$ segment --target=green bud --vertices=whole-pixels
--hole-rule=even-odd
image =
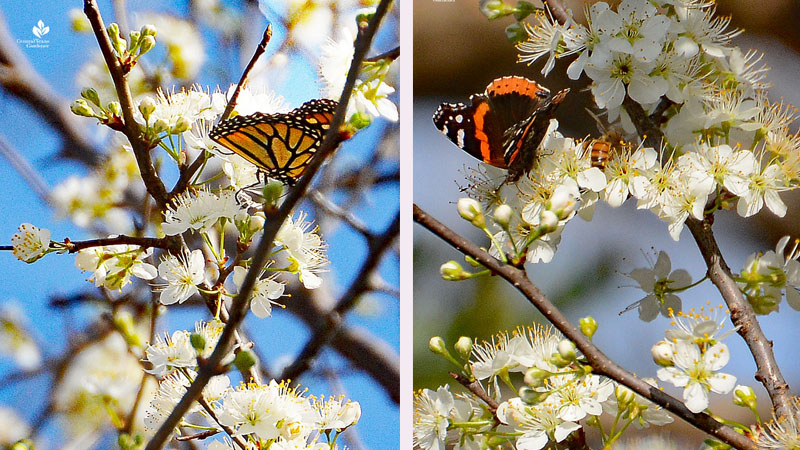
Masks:
[[[472,339],[466,336],[461,336],[457,341],[454,347],[456,351],[463,360],[468,360],[472,352],[473,347],[473,343]]]
[[[80,116],[89,117],[98,117],[94,111],[90,106],[86,100],[82,99],[78,99],[73,102],[70,106],[71,111],[75,114]]]
[[[139,50],[139,54],[140,56],[146,53],[151,50],[155,47],[156,42],[154,36],[149,35],[142,38]]]
[[[70,25],[72,30],[79,33],[87,32],[91,31],[91,25],[87,18],[81,9],[75,8],[69,11],[68,16],[69,14]]]
[[[113,320],[114,324],[130,346],[138,347],[142,347],[142,342],[137,332],[132,314],[126,311],[120,311],[113,316]]]
[[[743,385],[739,385],[735,387],[733,399],[734,404],[742,407],[746,407],[755,412],[757,411],[757,399],[755,394],[753,390],[750,386]]]
[[[236,354],[235,358],[233,362],[237,369],[241,372],[245,372],[258,363],[258,359],[256,355],[252,351],[246,350],[242,350]]]
[[[273,206],[277,205],[279,200],[283,194],[284,190],[284,186],[281,182],[277,181],[271,181],[265,185],[263,189],[263,197],[265,204]]]
[[[202,354],[204,352],[206,344],[206,339],[202,334],[198,333],[190,333],[190,341],[192,346],[198,354]]]
[[[443,279],[447,281],[461,281],[465,279],[467,274],[464,271],[461,265],[457,262],[452,260],[440,266],[440,274]]]
[[[525,403],[532,404],[537,404],[545,400],[552,392],[540,392],[530,388],[526,386],[519,388],[519,396]]]
[[[96,105],[101,108],[101,103],[97,91],[91,87],[87,87],[82,90],[81,95],[83,98]]]
[[[628,405],[634,400],[635,396],[634,392],[630,390],[630,389],[623,385],[617,385],[615,390],[615,394],[620,410],[627,409]]]
[[[178,134],[182,133],[191,129],[191,123],[186,117],[182,116],[177,119],[175,126],[171,129],[171,134]]]
[[[470,266],[475,267],[483,267],[483,265],[472,257],[468,255],[465,255],[465,260]]]
[[[535,387],[541,387],[544,383],[547,378],[552,375],[551,372],[535,367],[527,370],[524,376],[524,381],[528,386]]]
[[[113,115],[116,116],[120,116],[122,115],[121,106],[119,102],[115,101],[111,102],[109,102],[106,109]]]
[[[449,354],[447,350],[446,345],[443,339],[438,336],[433,336],[429,341],[429,350],[436,354],[443,355],[447,355]]]
[[[140,32],[141,36],[151,36],[155,37],[157,35],[157,31],[155,27],[150,24],[146,24],[141,27]]]
[[[129,34],[129,40],[130,50],[133,51],[136,49],[140,42],[139,43],[140,38],[140,34],[138,31],[132,30],[131,30]]]
[[[149,96],[145,96],[140,102],[138,108],[141,113],[147,122],[152,114],[156,109],[155,101]]]
[[[590,316],[579,319],[579,325],[581,332],[591,340],[597,329],[598,325],[595,319]]]
[[[111,23],[107,29],[107,32],[111,41],[113,47],[117,53],[120,56],[124,53],[127,48],[127,44],[125,40],[120,36],[119,31],[119,26],[115,23]]]
[[[356,17],[357,26],[360,28],[363,28],[367,26],[370,20],[371,20],[375,13],[375,9],[370,9],[370,10],[359,13]]]
[[[476,200],[471,198],[460,198],[457,203],[457,209],[461,217],[471,222],[475,226],[479,228],[485,228],[485,220],[480,203]]]
[[[27,439],[23,439],[15,443],[9,447],[8,446],[9,450],[35,450],[35,448],[34,443]]]

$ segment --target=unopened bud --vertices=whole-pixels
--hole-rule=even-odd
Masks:
[[[145,120],[149,120],[149,118],[156,109],[155,101],[149,96],[145,96],[140,102],[138,108],[141,113],[145,119]]]
[[[590,316],[579,319],[579,326],[582,333],[590,339],[592,338],[598,327],[596,320]]]
[[[70,10],[68,14],[70,21],[70,25],[73,31],[80,33],[91,31],[91,25],[87,18],[81,9],[76,8]]]
[[[139,50],[139,55],[143,55],[154,48],[156,43],[155,39],[151,34],[142,38]]]
[[[175,126],[174,126],[171,131],[172,134],[178,134],[182,133],[191,129],[191,123],[186,117],[182,116],[177,119]]]
[[[471,222],[475,226],[479,228],[485,228],[485,219],[483,215],[482,208],[480,204],[477,200],[469,198],[460,198],[457,203],[457,208],[461,217]]]
[[[127,44],[125,40],[120,36],[119,32],[119,28],[116,23],[112,23],[107,29],[107,31],[113,47],[118,54],[118,55],[122,55],[127,48]]]
[[[546,379],[551,375],[551,372],[535,367],[527,370],[524,376],[524,383],[532,387],[541,387]]]
[[[369,114],[360,112],[356,112],[349,117],[348,123],[356,130],[360,130],[369,126],[372,122],[372,118]]]
[[[557,344],[558,351],[560,356],[566,360],[570,361],[574,361],[577,357],[576,348],[575,344],[571,341],[567,339],[563,339]]]
[[[109,102],[106,108],[111,114],[118,117],[122,115],[121,106],[119,102],[115,101],[111,102]]]
[[[461,281],[465,279],[465,273],[461,265],[457,262],[452,260],[440,266],[440,274],[443,279],[447,281]]]
[[[519,388],[519,396],[525,403],[530,404],[536,404],[540,403],[545,400],[552,392],[541,392],[526,386]]]
[[[145,24],[145,25],[141,27],[140,32],[141,36],[151,36],[155,37],[157,35],[157,31],[155,27],[153,25],[149,24]]]
[[[553,212],[549,210],[544,210],[540,215],[540,220],[539,229],[542,234],[546,234],[554,231],[557,229],[559,222],[558,216]]]
[[[494,222],[504,229],[507,229],[510,223],[511,219],[513,215],[513,211],[511,207],[505,204],[502,204],[495,209],[493,216]]]
[[[576,197],[567,189],[561,189],[557,188],[546,205],[547,209],[554,212],[560,220],[566,219],[574,210],[576,206]]]
[[[734,390],[733,403],[739,406],[746,407],[755,412],[757,409],[757,399],[755,394],[753,390],[750,386],[742,385],[737,385]]]
[[[163,119],[157,119],[153,124],[151,128],[156,133],[160,133],[165,132],[169,129],[169,125],[167,121]]]
[[[131,30],[129,34],[129,42],[130,48],[132,52],[136,49],[139,44],[140,37],[140,33],[139,32],[135,30]]]
[[[628,404],[635,398],[635,393],[625,386],[618,383],[615,390],[615,394],[620,411],[621,410],[627,409]]]
[[[284,184],[278,181],[271,181],[265,185],[262,193],[265,204],[270,205],[276,205],[283,194],[284,190]]]
[[[439,336],[433,336],[429,341],[429,348],[433,353],[441,355],[448,355],[448,350],[447,352],[445,341]]]
[[[651,347],[651,354],[655,363],[663,367],[669,367],[674,365],[673,358],[673,347],[671,343],[662,340],[657,343]]]
[[[90,87],[87,87],[82,90],[81,95],[83,98],[96,105],[101,107],[99,96],[96,90]]]
[[[467,360],[470,356],[472,352],[473,344],[472,339],[466,336],[461,336],[457,341],[454,347],[456,351],[462,359]]]
[[[89,117],[96,117],[95,113],[86,100],[82,99],[78,99],[73,102],[70,106],[71,111],[75,114],[80,116]]]

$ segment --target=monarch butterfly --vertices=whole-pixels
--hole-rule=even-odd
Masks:
[[[255,165],[266,176],[290,185],[294,184],[304,172],[311,158],[320,146],[333,118],[338,102],[328,99],[315,99],[308,102],[286,114],[269,114],[259,113],[231,118],[220,123],[212,129],[209,135],[211,139]]]

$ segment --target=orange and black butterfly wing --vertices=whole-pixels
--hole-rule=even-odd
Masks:
[[[337,103],[331,100],[320,99],[308,102],[287,114],[269,114],[257,113],[245,116],[238,116],[220,123],[208,134],[213,140],[229,150],[241,156],[256,166],[269,177],[291,185],[302,175],[312,156],[317,151],[330,124]]]
[[[458,103],[444,103],[440,105],[434,114],[433,119],[435,126],[457,146],[472,156],[488,164],[505,169],[507,165],[503,159],[502,137],[505,130],[499,126],[494,113],[489,108],[488,98],[484,95],[477,94],[470,97],[470,104]]]

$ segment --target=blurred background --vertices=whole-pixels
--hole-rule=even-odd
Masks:
[[[471,94],[482,92],[492,79],[507,75],[520,75],[539,81],[553,92],[568,87],[572,90],[556,114],[561,129],[573,136],[599,135],[596,124],[583,108],[592,107],[587,78],[572,82],[564,73],[572,58],[560,59],[546,80],[540,73],[546,57],[531,66],[516,63],[516,50],[505,38],[504,29],[514,21],[510,17],[489,22],[473,0],[436,1],[414,0],[414,202],[436,218],[479,245],[489,245],[484,235],[458,216],[455,205],[467,169],[477,167],[477,161],[455,146],[435,128],[430,117],[441,102],[465,102]],[[601,325],[593,340],[607,354],[638,375],[654,377],[658,367],[651,361],[649,347],[661,338],[670,321],[662,317],[649,324],[640,321],[635,311],[619,316],[619,312],[644,295],[625,274],[638,267],[652,267],[645,255],[654,261],[654,251],[666,250],[672,259],[672,269],[688,269],[694,281],[705,276],[705,265],[687,229],[678,243],[671,240],[665,223],[647,211],[636,211],[634,202],[627,202],[617,210],[600,203],[591,222],[575,219],[567,225],[552,263],[526,265],[531,280],[575,323],[580,318],[591,314]],[[488,340],[493,333],[544,320],[521,295],[496,276],[455,283],[441,280],[438,267],[448,260],[464,261],[461,254],[417,224],[414,228],[414,388],[433,388],[453,380],[446,374],[453,367],[427,349],[429,337],[440,334],[450,347],[460,335]],[[770,99],[800,105],[800,91],[796,89],[800,44],[800,3],[787,0],[752,2],[743,0],[718,2],[718,15],[732,15],[732,26],[746,29],[734,42],[745,52],[752,47],[764,53],[764,61],[770,68]],[[714,228],[724,256],[734,272],[739,272],[749,254],[773,249],[782,235],[800,236],[798,208],[800,196],[789,191],[780,195],[790,208],[784,219],[765,211],[746,221],[730,210],[717,214]],[[798,313],[784,303],[779,312],[759,317],[767,337],[774,340],[774,350],[788,384],[796,389],[800,380],[800,361],[794,356]],[[726,340],[733,356],[725,371],[736,375],[741,383],[753,386],[762,402],[763,415],[770,415],[766,393],[754,379],[755,365],[738,334]],[[723,302],[710,281],[681,294],[685,310]],[[582,22],[584,1],[564,1]],[[677,421],[670,426],[673,436],[683,436],[692,429]],[[731,404],[728,397],[712,396],[720,408]],[[731,411],[730,418],[753,419],[740,411]],[[693,434],[688,445],[697,445],[702,436]],[[681,392],[670,386],[665,390],[678,396]]]
[[[313,367],[298,380],[307,395],[342,395],[360,403],[363,413],[360,423],[341,437],[350,448],[398,448],[399,357],[398,253],[396,243],[388,248],[367,281],[355,279],[368,251],[368,241],[385,232],[397,214],[399,193],[398,124],[380,118],[341,147],[316,182],[319,197],[300,206],[314,220],[329,245],[330,271],[324,274],[325,288],[310,292],[295,284],[289,287],[288,309],[275,308],[272,319],[259,319],[249,314],[242,328],[253,341],[266,371],[273,374],[292,362],[321,324],[321,319],[353,282],[370,284],[353,311],[344,317],[344,330],[321,353]],[[94,236],[89,229],[77,226],[69,217],[57,217],[47,196],[70,176],[86,177],[105,153],[109,136],[106,128],[69,113],[69,103],[80,96],[81,89],[99,80],[111,81],[98,64],[100,53],[93,33],[72,28],[81,21],[83,2],[18,1],[0,0],[0,116],[0,144],[5,158],[0,166],[0,202],[5,205],[0,227],[0,239],[7,245],[21,223],[28,222],[52,231],[53,240],[83,240]],[[360,8],[377,4],[370,1],[265,1],[261,12],[257,1],[246,0],[166,2],[98,1],[106,25],[118,21],[123,29],[153,22],[158,28],[156,49],[144,56],[142,65],[151,70],[166,61],[168,69],[142,81],[152,93],[157,86],[176,91],[196,83],[209,90],[237,83],[269,21],[273,26],[273,40],[248,81],[251,88],[271,90],[284,97],[292,108],[320,95],[318,60],[322,46],[330,39],[341,39],[342,27],[355,28],[355,16]],[[40,363],[25,367],[7,355],[8,335],[0,338],[0,441],[14,424],[8,417],[9,409],[32,428],[41,448],[113,448],[116,438],[107,420],[88,440],[76,442],[49,389],[61,377],[72,356],[98,338],[97,329],[108,326],[108,307],[102,294],[74,264],[74,255],[49,255],[32,265],[24,264],[7,251],[0,253],[0,308],[6,321],[15,310],[40,351]],[[195,321],[211,318],[206,306],[196,301],[173,307],[158,321],[158,333],[194,328]],[[398,46],[399,1],[384,22],[368,56],[385,52]],[[150,287],[140,285],[125,298],[133,308],[149,302]],[[28,47],[24,41],[36,39],[31,29],[41,23],[48,27],[46,46]],[[164,176],[169,187],[176,181],[176,173],[166,166]],[[388,81],[399,90],[395,64]],[[397,104],[397,92],[390,97]]]

